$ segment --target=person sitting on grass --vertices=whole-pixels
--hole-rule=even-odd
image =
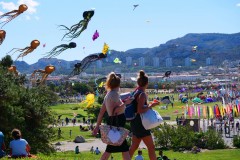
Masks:
[[[5,152],[4,151],[6,148],[5,149],[4,136],[3,134],[0,130],[0,158],[1,158],[5,156]]]
[[[21,132],[21,131],[17,129],[13,129],[12,132],[12,136],[14,140],[13,139],[10,143],[10,156],[13,158],[30,157],[33,157],[30,154],[30,149],[31,149],[27,141],[26,140],[21,138],[22,137]]]
[[[94,147],[92,146],[90,150],[91,153],[94,153]]]
[[[76,146],[75,149],[75,154],[79,154],[80,153],[79,150],[79,146]]]
[[[97,146],[96,148],[97,149],[93,152],[97,155],[101,153],[98,148]]]
[[[135,160],[144,160],[143,156],[142,155],[142,150],[138,150],[138,155],[135,156]]]

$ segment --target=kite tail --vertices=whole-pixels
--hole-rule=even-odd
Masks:
[[[67,26],[63,25],[59,25],[58,27],[62,27],[65,28],[61,30],[70,30]]]

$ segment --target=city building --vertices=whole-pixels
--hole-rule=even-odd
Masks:
[[[189,67],[190,65],[191,67],[191,58],[187,57],[186,59],[185,57],[185,66]]]
[[[206,57],[206,65],[209,66],[207,65],[212,65],[212,58],[208,57],[207,59]]]
[[[140,57],[139,60],[139,66],[145,66],[145,58],[144,57]]]
[[[131,66],[132,64],[132,57],[126,57],[126,64],[127,66]]]
[[[172,67],[172,58],[167,58],[166,61],[166,67]]]
[[[153,57],[153,66],[155,67],[159,67],[159,58],[157,57]]]

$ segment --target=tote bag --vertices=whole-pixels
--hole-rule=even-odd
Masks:
[[[107,144],[110,145],[116,146],[120,146],[126,138],[128,136],[129,132],[128,130],[122,127],[118,127],[107,125],[102,125],[100,126],[101,138],[102,142]]]
[[[163,120],[160,114],[156,111],[152,109],[147,110],[149,111],[140,114],[141,119],[142,121],[143,127],[147,130],[152,129],[160,125],[163,121]]]

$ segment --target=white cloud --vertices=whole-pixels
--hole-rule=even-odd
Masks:
[[[17,10],[20,5],[23,4],[27,5],[28,7],[28,8],[25,14],[25,18],[26,20],[30,20],[31,19],[30,15],[36,13],[37,11],[37,6],[39,6],[39,3],[35,0],[18,0],[16,4],[12,2],[8,2],[0,1],[0,5],[2,8],[3,9],[7,11],[8,12],[13,10]],[[40,18],[36,16],[33,18],[37,20]],[[1,12],[0,10],[0,15],[7,12]]]
[[[240,3],[239,3],[235,5],[238,7],[240,7]]]
[[[32,0],[18,0],[17,4],[18,2],[18,5],[25,4],[28,6],[28,10],[25,12],[28,12],[30,14],[36,13],[37,9],[36,7],[40,4],[36,1]]]
[[[4,10],[5,10],[9,11],[18,9],[18,6],[16,5],[12,2],[2,2],[1,0],[0,4]]]

